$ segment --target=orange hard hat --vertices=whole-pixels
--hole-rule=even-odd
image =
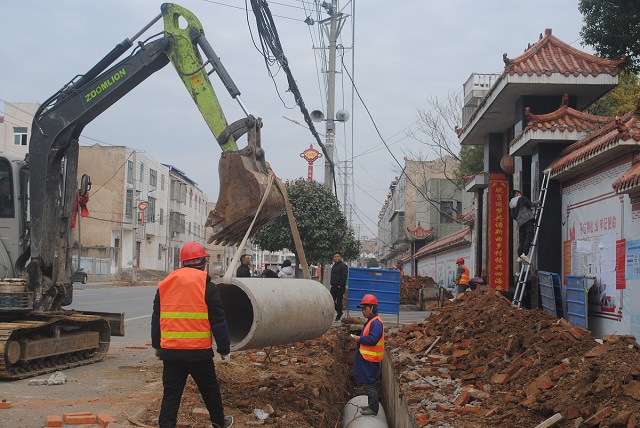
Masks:
[[[362,299],[359,305],[358,306],[359,308],[363,306],[364,305],[378,305],[378,301],[376,297],[372,294],[365,294]]]
[[[460,263],[464,263],[465,262],[464,258],[461,257],[456,260],[456,264]]]
[[[194,241],[190,241],[185,243],[180,252],[180,259],[179,257],[180,262],[187,260],[199,259],[205,257],[209,257],[205,250],[203,246],[198,243]]]

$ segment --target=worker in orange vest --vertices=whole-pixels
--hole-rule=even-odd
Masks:
[[[384,356],[384,327],[383,322],[378,313],[378,299],[372,294],[365,294],[357,308],[362,308],[362,314],[367,320],[360,335],[350,335],[357,344],[354,360],[354,379],[363,386],[368,397],[368,406],[359,408],[361,415],[377,415],[379,407],[377,384],[377,380],[381,375],[381,362]]]
[[[470,272],[467,266],[464,264],[465,262],[464,258],[461,257],[456,260],[457,270],[456,278],[454,282],[457,286],[457,293],[459,294],[465,291],[469,288]]]
[[[183,267],[174,271],[158,284],[158,290],[154,299],[151,325],[152,347],[156,349],[156,354],[163,362],[163,379],[164,392],[159,417],[159,428],[175,428],[177,421],[177,416],[181,399],[188,375],[192,377],[196,383],[208,410],[214,428],[227,428],[233,426],[233,417],[224,415],[224,411],[221,394],[213,360],[212,333],[223,362],[229,362],[230,346],[230,335],[220,292],[212,282],[207,272],[208,261],[209,257],[202,245],[192,241],[186,243],[180,251],[180,257]]]

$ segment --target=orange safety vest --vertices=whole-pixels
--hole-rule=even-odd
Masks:
[[[208,317],[208,308],[205,297],[207,272],[192,268],[182,268],[174,271],[158,284],[160,300],[160,317],[161,347],[167,349],[179,349],[183,350],[206,349],[212,347],[212,336],[210,323]]]
[[[464,270],[458,283],[460,285],[467,285],[469,284],[470,274],[468,267],[466,265],[462,264],[462,267]]]
[[[362,356],[366,361],[375,362],[379,362],[383,360],[384,354],[384,324],[383,326],[382,335],[379,341],[374,345],[366,345],[360,344],[359,350]],[[382,324],[382,320],[378,314],[376,317],[372,318],[370,322],[368,322],[363,331],[361,336],[368,336],[370,331],[370,325],[374,320],[378,320]]]

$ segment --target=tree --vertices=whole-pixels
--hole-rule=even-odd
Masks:
[[[345,216],[340,210],[339,202],[327,187],[315,181],[309,182],[304,179],[300,178],[290,182],[286,182],[287,194],[290,201],[304,249],[308,264],[325,264],[331,262],[333,253],[339,250],[346,260],[355,259],[359,254],[360,243],[355,239],[353,230],[349,227]],[[279,251],[285,248],[296,249],[286,212],[282,214],[258,230],[252,240],[256,244],[262,249],[268,251]]]
[[[625,66],[635,72],[640,71],[640,11],[637,0],[579,0],[579,10],[583,17],[585,23],[582,28],[580,33],[585,44],[592,46],[599,56],[610,59],[619,59],[625,54],[629,58]]]
[[[636,108],[638,97],[640,97],[640,83],[637,75],[629,71],[619,74],[619,82],[617,87],[590,106],[587,111],[592,114],[602,116],[618,116],[622,113],[626,113]]]

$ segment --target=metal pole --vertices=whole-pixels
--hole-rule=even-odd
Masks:
[[[81,264],[81,252],[82,254],[81,247],[81,210],[79,204],[78,205],[78,211],[77,215],[78,215],[77,219],[78,227],[78,261],[77,265],[76,270],[80,270]]]
[[[327,108],[326,131],[326,152],[324,185],[331,188],[334,180],[333,171],[331,167],[333,160],[334,145],[335,129],[334,125],[335,107],[335,87],[336,55],[337,29],[338,7],[337,0],[332,0],[332,13],[330,22],[329,37],[329,65],[327,79],[328,79],[327,92]]]

